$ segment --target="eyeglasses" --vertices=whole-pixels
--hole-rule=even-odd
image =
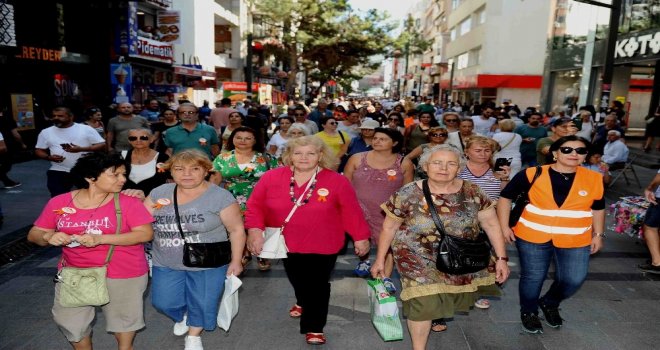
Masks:
[[[446,133],[430,133],[429,135],[432,137],[446,137],[449,135]]]
[[[565,146],[561,147],[559,147],[560,152],[563,154],[570,154],[574,151],[579,155],[585,155],[588,153],[588,149],[585,147],[578,147],[576,148]]]
[[[453,167],[458,167],[459,165],[459,163],[451,161],[447,162],[439,161],[432,161],[428,162],[429,167],[430,166],[437,167],[444,167],[448,168]]]
[[[447,119],[446,118],[445,123],[458,122],[458,119]]]
[[[129,136],[128,139],[130,141],[137,141],[138,139],[143,141],[147,141],[149,140],[149,136],[143,135],[138,137],[136,136]]]
[[[196,111],[182,111],[178,113],[181,115],[193,115],[197,113]]]

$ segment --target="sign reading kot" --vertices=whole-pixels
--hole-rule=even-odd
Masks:
[[[640,55],[655,54],[660,53],[660,31],[657,32],[637,35],[616,41],[615,52],[615,58],[628,58]]]

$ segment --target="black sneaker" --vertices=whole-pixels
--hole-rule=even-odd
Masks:
[[[538,316],[536,313],[521,313],[522,327],[525,332],[533,334],[543,334],[543,328]]]
[[[660,266],[657,266],[653,265],[649,260],[646,264],[642,264],[638,265],[638,268],[642,270],[644,272],[656,274],[660,274]]]
[[[539,306],[543,313],[545,318],[546,324],[553,328],[560,328],[563,324],[563,320],[560,315],[557,307],[550,307],[546,305],[542,302],[539,302]]]

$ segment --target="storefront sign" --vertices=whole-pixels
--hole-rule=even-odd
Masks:
[[[17,58],[24,59],[35,60],[46,61],[61,62],[61,50],[50,49],[37,47],[26,46],[22,46],[19,54],[16,55]]]
[[[174,73],[176,74],[189,76],[196,77],[207,77],[214,78],[216,77],[216,73],[211,71],[207,71],[200,69],[188,67],[178,66],[174,66]]]
[[[11,94],[11,103],[12,105],[13,117],[17,125],[17,128],[19,131],[24,130],[35,129],[34,120],[33,99],[31,94]],[[6,134],[5,137],[9,137]]]
[[[77,83],[67,75],[63,74],[55,74],[53,78],[54,90],[54,94],[56,103],[62,104],[71,99],[76,99],[80,97],[80,92]]]
[[[242,91],[246,91],[247,89],[247,83],[245,82],[224,82],[223,85],[223,89],[225,90]],[[252,83],[252,91],[254,91],[258,90],[258,84],[256,83]]]
[[[631,37],[619,40],[616,42],[615,51],[615,58],[624,58],[637,56],[639,55],[656,54],[660,53],[660,31],[641,35],[636,35]]]
[[[177,44],[181,42],[180,33],[180,11],[158,11],[157,16],[157,30],[160,35],[160,39],[162,42],[177,43]]]
[[[168,63],[172,63],[174,56],[173,46],[170,44],[142,37],[136,37],[136,48],[135,53],[129,56]]]
[[[132,90],[132,68],[130,64],[120,63],[122,64],[111,64],[110,66],[111,82],[113,94],[113,102],[118,103],[129,102]]]

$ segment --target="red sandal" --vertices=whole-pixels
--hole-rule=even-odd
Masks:
[[[307,333],[306,336],[306,342],[311,345],[322,345],[326,343],[326,339],[323,333]]]
[[[302,313],[302,307],[296,304],[294,304],[294,305],[289,311],[289,313],[290,317],[294,318],[298,318],[301,317]]]

